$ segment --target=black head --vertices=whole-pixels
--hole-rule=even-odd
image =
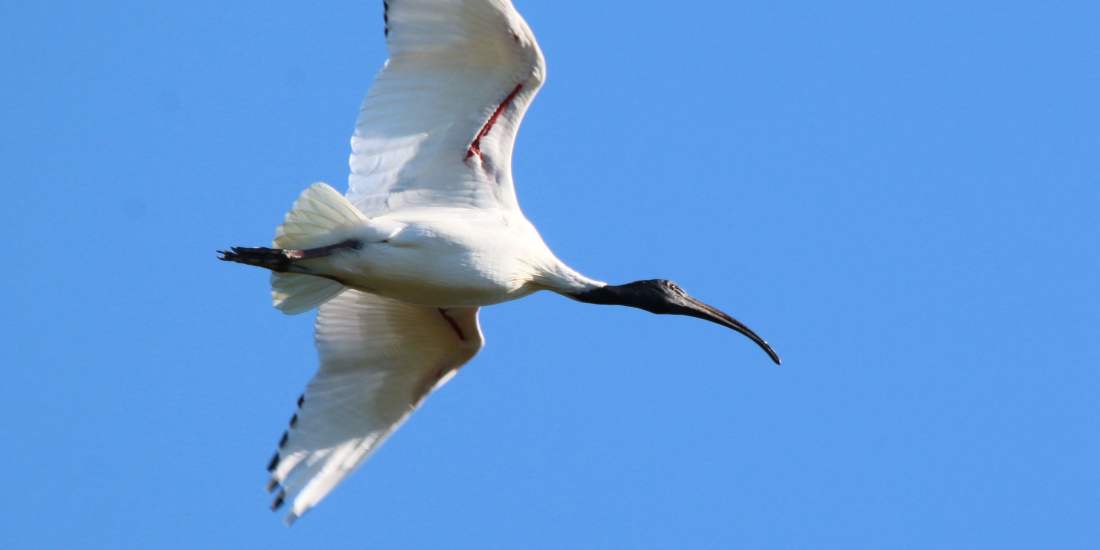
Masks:
[[[608,285],[572,296],[580,302],[611,305],[621,305],[638,308],[657,314],[669,314],[690,316],[716,323],[737,331],[749,338],[764,350],[777,365],[782,361],[767,342],[742,323],[725,313],[690,296],[678,285],[672,281],[660,279],[652,279],[632,282],[624,285]]]

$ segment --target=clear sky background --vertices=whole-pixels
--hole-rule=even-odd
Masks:
[[[266,242],[301,189],[320,179],[346,190],[348,144],[359,102],[385,57],[380,1],[82,2],[0,0],[0,173],[6,315],[0,408],[0,548],[1096,548],[1100,537],[1100,253],[1100,11],[1095,2],[728,2],[588,2],[516,0],[548,56],[549,79],[520,132],[514,167],[521,204],[559,256],[590,276],[614,282],[664,276],[733,314],[765,336],[785,358],[778,369],[744,337],[702,321],[578,304],[547,293],[482,311],[488,347],[354,475],[290,530],[267,507],[265,465],[315,364],[310,315],[287,317],[270,308],[266,273],[215,261],[215,248]]]

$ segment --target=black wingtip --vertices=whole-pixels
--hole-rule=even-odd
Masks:
[[[286,495],[285,490],[280,490],[273,501],[271,505],[271,511],[276,511],[280,509],[284,503]]]
[[[386,0],[383,2],[384,10],[383,8],[384,31],[384,35],[387,39],[390,31],[389,26],[389,4]]]

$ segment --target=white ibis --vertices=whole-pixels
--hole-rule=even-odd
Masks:
[[[726,326],[750,338],[778,364],[781,359],[762,338],[734,318],[691,297],[672,281],[649,279],[616,286],[584,276],[558,259],[519,209],[513,185],[510,161],[518,126],[546,76],[544,58],[530,28],[508,0],[390,0],[383,5],[389,57],[362,105],[351,145],[349,189],[346,197],[321,182],[304,191],[276,232],[273,248],[234,247],[219,258],[270,269],[274,306],[289,315],[320,307],[314,329],[321,367],[307,387],[269,465],[275,510],[289,500],[288,524],[319,502],[391,434],[427,395],[450,379],[484,344],[477,317],[479,308],[547,290],[584,303],[631,306],[654,313],[692,316]]]

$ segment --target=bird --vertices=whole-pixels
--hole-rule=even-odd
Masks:
[[[271,247],[236,247],[217,251],[221,260],[269,269],[273,306],[289,315],[318,309],[314,331],[320,366],[307,386],[268,466],[273,511],[290,502],[285,520],[288,525],[316,505],[383,443],[433,391],[444,385],[482,348],[484,341],[478,318],[479,309],[546,290],[584,304],[632,306],[652,313],[695,317],[727,327],[751,339],[778,365],[781,359],[765,340],[736,318],[695,298],[670,280],[650,279],[615,285],[588,277],[559,260],[520,209],[514,188],[511,161],[517,130],[546,77],[545,59],[532,31],[510,0],[387,0],[383,2],[384,33],[389,56],[362,102],[351,143],[349,184],[346,196],[324,183],[315,183],[302,192],[278,227]]]

